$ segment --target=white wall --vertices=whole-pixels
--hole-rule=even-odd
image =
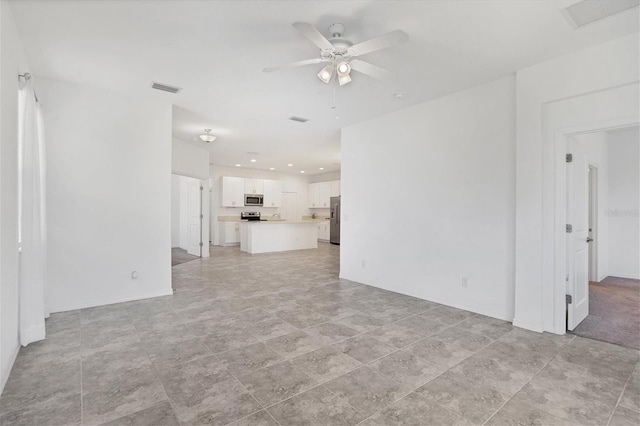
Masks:
[[[311,213],[308,207],[308,178],[303,176],[298,176],[275,172],[255,169],[250,169],[227,167],[212,165],[210,168],[210,181],[211,219],[210,234],[212,245],[219,245],[219,229],[216,221],[218,216],[235,216],[239,217],[241,211],[260,211],[263,216],[272,215],[280,210],[279,208],[267,207],[246,207],[242,206],[237,208],[220,206],[220,183],[218,179],[223,176],[261,179],[278,180],[282,182],[282,192],[293,192],[297,193],[298,206],[298,213],[301,217],[305,215],[310,215]]]
[[[638,133],[638,127],[624,131],[617,131],[609,134],[609,202],[607,219],[609,223],[609,249],[610,261],[608,275],[618,277],[640,279],[640,218],[639,214],[640,204],[640,175],[639,171],[640,155]]]
[[[609,169],[608,154],[609,139],[606,132],[595,132],[571,137],[573,144],[577,143],[581,145],[581,151],[586,153],[589,165],[597,167],[598,206],[596,230],[597,234],[595,238],[597,245],[597,281],[604,279],[608,275],[609,265],[609,222],[607,217],[608,205],[608,173]]]
[[[171,290],[171,104],[127,97],[93,88],[44,79],[38,87],[38,94],[42,103],[46,127],[48,180],[47,185],[49,228],[48,281],[51,295],[47,302],[52,312],[73,309],[170,294]],[[131,277],[132,271],[137,271],[139,278],[134,281]]]
[[[342,182],[341,277],[374,286],[509,320],[513,317],[515,165],[515,77],[509,77],[342,129]],[[461,286],[461,276],[468,277],[468,289]],[[413,212],[409,216],[400,211]]]
[[[0,394],[4,387],[19,349],[18,332],[18,254],[17,169],[17,105],[18,75],[29,71],[23,53],[22,47],[10,5],[5,1],[0,1]]]
[[[208,179],[209,175],[209,153],[206,149],[199,148],[173,137],[172,144],[172,173],[204,180]]]
[[[638,34],[628,36],[595,46],[517,71],[517,89],[516,212],[516,292],[514,325],[532,330],[564,333],[563,314],[554,315],[554,310],[561,309],[561,301],[556,301],[553,287],[555,282],[555,230],[554,226],[555,202],[554,139],[545,137],[549,124],[545,122],[548,106],[563,100],[581,101],[581,97],[638,81]],[[608,118],[606,108],[601,108],[602,120]]]

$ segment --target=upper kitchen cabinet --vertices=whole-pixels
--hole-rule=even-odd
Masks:
[[[264,180],[260,179],[244,179],[244,194],[264,194]]]
[[[245,183],[245,178],[229,177],[220,177],[221,185],[221,205],[224,207],[244,207]]]
[[[264,207],[281,207],[282,203],[282,185],[281,181],[271,180],[264,180],[264,203]]]
[[[309,183],[309,208],[330,208],[330,197],[340,195],[340,181],[332,181],[328,182]]]
[[[340,182],[339,180],[337,181],[331,181],[331,191],[330,196],[333,197],[340,196]]]

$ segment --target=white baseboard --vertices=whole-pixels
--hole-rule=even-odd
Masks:
[[[541,322],[539,323],[523,321],[519,320],[517,317],[513,319],[513,323],[512,323],[515,327],[522,328],[528,330],[537,332],[542,333],[544,330],[543,324]]]
[[[10,375],[13,366],[17,357],[18,353],[20,349],[20,344],[16,340],[16,345],[10,357],[10,361],[1,373],[0,378],[0,394],[2,393]]]
[[[31,343],[39,341],[45,339],[46,333],[44,321],[42,321],[42,324],[25,328],[20,328],[20,343],[22,346],[26,346]]]
[[[640,279],[640,275],[635,274],[621,273],[619,273],[611,272],[607,274],[605,278],[608,277],[617,278],[636,279]]]
[[[397,293],[417,298],[428,301],[433,302],[452,307],[483,315],[499,319],[510,322],[514,319],[512,314],[504,311],[499,311],[482,307],[473,306],[469,306],[459,302],[440,298],[431,298],[427,299],[420,295],[403,292],[365,283],[358,282],[349,278],[346,278],[340,274],[340,278],[355,282],[356,283]]]
[[[69,305],[54,305],[50,306],[49,312],[53,313],[58,312],[62,312],[93,307],[101,306],[138,300],[157,297],[173,295],[173,290],[171,289],[166,291],[136,295],[126,296],[109,299],[95,300]]]

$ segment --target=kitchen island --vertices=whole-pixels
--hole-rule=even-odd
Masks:
[[[317,240],[318,236],[317,225],[314,221],[287,221],[270,220],[266,221],[244,221],[240,223],[240,247],[241,251],[251,254],[318,248]]]

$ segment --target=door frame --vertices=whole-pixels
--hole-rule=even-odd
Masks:
[[[566,155],[568,147],[568,138],[577,135],[606,131],[621,128],[636,126],[640,124],[638,117],[625,117],[622,118],[555,129],[553,138],[554,144],[555,193],[554,226],[554,240],[553,291],[554,333],[561,334],[566,334],[566,288],[567,266],[567,246],[566,231],[567,205]]]
[[[589,272],[588,270],[589,281],[598,282],[598,254],[599,232],[598,221],[599,217],[598,208],[599,186],[598,182],[599,176],[599,169],[597,165],[591,162],[588,163],[589,177],[588,175],[589,180],[588,221],[588,225],[590,230],[589,237],[593,239],[589,244]]]

